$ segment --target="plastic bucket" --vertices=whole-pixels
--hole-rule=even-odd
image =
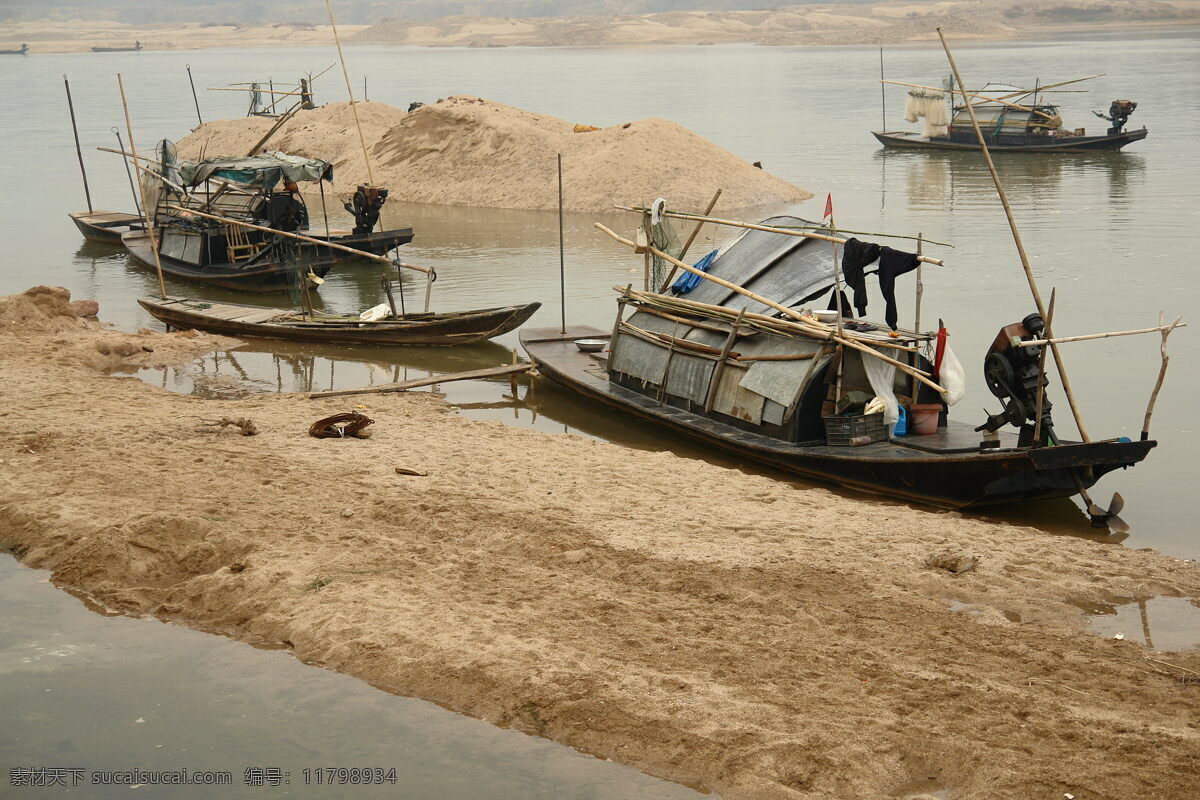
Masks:
[[[909,418],[908,433],[918,435],[931,435],[937,433],[940,413],[942,408],[941,404],[915,404],[909,407]]]

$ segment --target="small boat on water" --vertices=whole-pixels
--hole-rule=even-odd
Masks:
[[[69,212],[69,217],[88,241],[113,245],[119,247],[122,243],[122,235],[135,230],[144,230],[143,218],[137,214],[99,210],[91,211]]]
[[[0,55],[26,55],[29,51],[28,45],[23,43],[18,49],[8,49],[0,50]]]
[[[924,118],[924,127],[920,133],[909,131],[872,131],[875,138],[883,145],[896,148],[980,151],[969,112],[974,111],[988,148],[994,152],[1081,152],[1114,151],[1148,136],[1148,129],[1126,130],[1125,125],[1138,103],[1128,100],[1113,100],[1108,115],[1093,112],[1111,124],[1105,132],[1089,134],[1086,128],[1066,128],[1058,105],[1044,101],[1041,93],[1054,91],[1048,87],[1029,89],[1003,84],[989,83],[981,89],[967,93],[973,107],[969,110],[963,101],[953,105],[948,116],[945,108],[959,92],[909,84],[898,84],[910,86],[905,118],[909,123]]]
[[[117,47],[111,46],[95,46],[91,47],[92,52],[100,53],[119,52],[136,52],[141,51],[143,47],[140,41],[135,41],[134,46]]]
[[[412,313],[368,321],[358,316],[342,316],[320,313],[307,313],[299,309],[283,309],[173,297],[163,299],[139,298],[138,303],[159,320],[176,329],[197,329],[244,338],[264,338],[311,342],[382,345],[411,345],[446,346],[475,343],[493,338],[518,328],[540,307],[540,303],[445,313]]]
[[[523,328],[519,339],[541,376],[587,400],[659,425],[674,433],[788,472],[861,490],[947,508],[970,508],[1080,494],[1109,472],[1139,463],[1157,443],[1149,438],[1074,442],[1055,433],[1045,386],[1043,346],[1034,346],[1044,329],[1037,313],[1003,329],[984,358],[990,387],[1004,408],[978,426],[948,419],[948,407],[961,398],[962,370],[938,336],[843,314],[840,323],[820,321],[839,311],[816,311],[808,305],[832,294],[837,280],[829,239],[832,232],[798,218],[776,217],[758,224],[708,256],[706,277],[689,292],[678,283],[669,291],[623,289],[611,331],[585,327]],[[895,264],[920,265],[915,256],[894,251],[886,264],[880,254],[879,274],[896,273]],[[895,435],[892,423],[906,407],[909,435]],[[645,252],[648,240],[627,241],[606,230],[625,244]],[[692,215],[679,218],[734,224]]]

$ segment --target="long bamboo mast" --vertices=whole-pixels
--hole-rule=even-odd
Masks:
[[[986,165],[991,175],[1003,207],[1026,278],[1038,312],[1044,322],[1048,316],[1006,194],[983,136],[972,104],[963,97]],[[1048,323],[1045,327],[1047,339],[1051,340],[1050,344],[1060,379],[1080,435],[1084,442],[1090,441],[1082,420],[1057,344],[1053,343],[1053,334]],[[942,30],[939,26],[937,32],[960,90],[965,95],[965,86]]]
[[[144,189],[140,180],[137,183],[145,224],[145,229],[150,238],[150,244],[154,257],[161,298],[166,299],[165,285],[156,235],[152,217],[152,210],[147,206]],[[132,127],[122,75],[118,72],[117,76],[127,129],[129,144],[135,167],[139,167]]]
[[[798,237],[832,242],[838,244],[844,244],[848,239],[823,234],[813,233],[798,229],[768,226],[740,221],[724,219],[695,214],[667,211],[663,210],[661,216],[669,218],[705,222],[717,225],[742,228]],[[944,260],[922,256],[918,258],[919,262],[943,266]],[[615,209],[642,214],[645,210],[629,206],[613,205]]]

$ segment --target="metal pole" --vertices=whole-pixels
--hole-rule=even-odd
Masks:
[[[565,286],[565,237],[563,191],[562,162],[562,156],[560,152],[557,157],[559,228],[560,270],[560,298],[561,320],[561,334],[566,335]]]
[[[367,77],[368,76],[364,75],[363,80],[363,98],[364,102],[368,102],[367,87]]]
[[[919,260],[916,272],[915,298],[914,331],[919,337],[921,332],[920,328],[921,320],[921,311],[923,292],[922,270],[924,265]],[[917,239],[917,256],[922,255],[923,247],[923,234],[919,231]],[[914,378],[911,389],[913,402],[916,403],[918,387]],[[918,365],[916,356],[913,355],[913,366],[915,369]]]
[[[198,103],[198,99],[189,63],[185,67],[188,74],[189,82],[193,96],[198,122],[198,124],[203,124]]]
[[[154,258],[160,290],[160,298],[166,299],[165,286],[157,240],[154,230],[153,222],[150,218],[150,209],[146,208],[145,196],[141,189],[143,184],[139,181],[138,186],[141,197],[145,229],[150,239],[150,243]],[[127,133],[130,140],[130,149],[134,162],[135,167],[141,168],[137,163],[137,154],[122,76],[118,73],[118,81],[127,128]]]
[[[886,132],[886,90],[885,86],[882,82],[884,79],[884,58],[883,49],[881,46],[880,51],[880,69],[881,91],[881,123],[882,125],[881,132]]]
[[[130,168],[128,156],[123,155],[123,160],[127,174],[129,185],[135,206],[135,210],[140,217],[144,217],[144,213],[141,207]],[[110,128],[118,140],[119,150],[124,154],[125,150],[119,129],[115,127]]]
[[[83,184],[89,213],[93,212],[93,209],[84,162],[82,158],[81,148],[78,133],[76,119],[68,79],[64,73],[64,85],[66,93],[77,154],[83,180]]]
[[[999,195],[1029,287],[1039,314],[1045,322],[1047,314],[1004,189],[992,160],[977,119],[973,104],[968,100],[965,86],[941,28],[937,27],[937,31],[970,118],[985,161]],[[1080,435],[1085,443],[1090,441],[1075,400],[1057,344],[1051,343],[1051,349],[1061,381]],[[1052,332],[1048,324],[1046,330],[1046,338],[1052,338]]]

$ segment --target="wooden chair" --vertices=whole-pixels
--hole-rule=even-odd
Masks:
[[[235,263],[240,260],[250,259],[265,247],[264,242],[251,242],[248,237],[247,230],[237,225],[226,225],[225,230],[227,245],[227,257],[230,262]]]

